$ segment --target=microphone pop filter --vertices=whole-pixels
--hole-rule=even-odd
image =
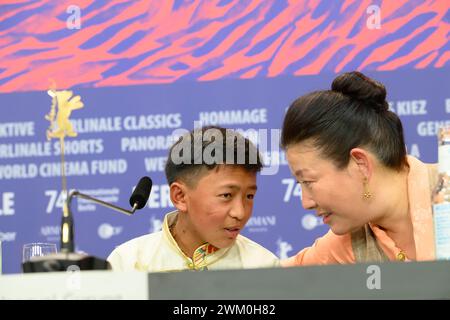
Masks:
[[[136,204],[137,204],[137,209],[139,209],[143,208],[146,204],[148,200],[151,191],[152,185],[152,181],[149,177],[145,176],[140,179],[137,185],[130,198],[129,202],[132,207]]]

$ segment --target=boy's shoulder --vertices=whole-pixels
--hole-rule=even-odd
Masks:
[[[117,248],[113,251],[120,252],[136,252],[141,251],[144,247],[145,249],[152,248],[154,243],[160,241],[162,235],[162,231],[158,231],[153,233],[142,235],[127,241],[123,243],[116,247]]]

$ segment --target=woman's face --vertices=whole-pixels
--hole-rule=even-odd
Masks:
[[[367,203],[363,199],[363,176],[359,169],[355,161],[351,158],[347,167],[342,169],[338,169],[331,160],[325,159],[320,153],[308,140],[291,146],[287,148],[286,154],[290,169],[293,174],[301,185],[302,195],[302,204],[305,209],[311,209],[315,210],[317,215],[323,218],[324,223],[328,224],[333,232],[338,235],[342,235],[355,230],[360,227],[369,222],[368,216],[366,210]]]

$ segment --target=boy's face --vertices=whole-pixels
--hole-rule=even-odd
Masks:
[[[197,244],[199,246],[206,242],[211,244],[218,248],[225,248],[231,246],[240,232],[244,227],[252,213],[253,205],[253,201],[256,191],[256,173],[246,171],[243,167],[232,165],[220,165],[201,176],[195,187],[187,188],[186,195],[188,231]]]

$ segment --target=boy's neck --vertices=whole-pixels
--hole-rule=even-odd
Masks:
[[[194,252],[201,244],[197,244],[193,236],[189,231],[184,220],[184,219],[179,215],[183,213],[179,213],[176,219],[169,228],[173,238],[176,242],[183,253],[188,257],[193,258]]]

